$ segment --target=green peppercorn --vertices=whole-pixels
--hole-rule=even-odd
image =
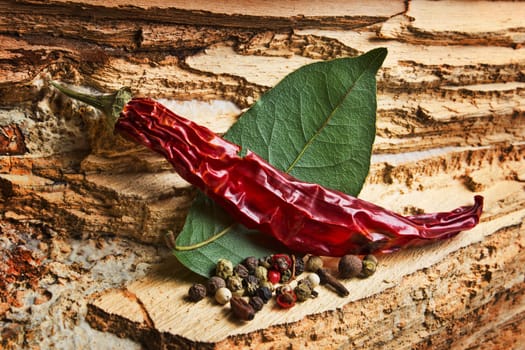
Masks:
[[[297,281],[297,285],[305,284],[311,289],[315,288],[314,287],[314,285],[313,285],[311,280],[307,277],[308,278],[304,278]]]
[[[312,291],[312,290],[308,283],[302,283],[297,285],[294,289],[295,295],[296,293],[297,301],[301,302],[306,300],[310,298]]]
[[[254,271],[254,276],[258,278],[260,282],[267,281],[268,281],[268,271],[266,267],[259,265],[261,266],[257,266]]]
[[[243,279],[240,277],[235,275],[231,275],[226,281],[227,288],[231,290],[229,291],[235,292],[240,290],[243,289]]]
[[[275,288],[274,289],[274,285],[271,282],[267,281],[261,281],[260,283],[260,287],[262,287],[266,288],[272,292],[273,292]]]
[[[244,288],[241,288],[241,289],[234,291],[232,291],[232,295],[234,296],[243,297],[246,293]]]
[[[232,262],[226,259],[219,259],[219,260],[216,265],[216,275],[226,280],[229,277],[233,275],[233,266]]]
[[[272,265],[272,256],[267,256],[260,258],[257,265],[265,267],[266,269],[270,269]]]
[[[318,256],[310,256],[306,262],[305,267],[306,270],[311,272],[315,272],[322,268],[323,266],[323,260]]]
[[[373,255],[366,255],[362,262],[362,269],[361,276],[366,277],[368,277],[374,274],[376,270],[378,261],[377,262],[377,258]]]
[[[292,271],[289,269],[287,269],[281,272],[280,283],[286,283],[290,281],[292,277]]]

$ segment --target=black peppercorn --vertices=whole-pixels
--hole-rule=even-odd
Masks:
[[[272,291],[267,287],[260,287],[256,290],[255,295],[259,297],[264,301],[262,302],[267,303],[272,297]]]
[[[202,284],[198,283],[194,283],[190,288],[188,292],[188,297],[190,301],[197,302],[203,299],[206,295],[206,287]]]
[[[294,268],[295,276],[298,276],[302,274],[305,270],[305,263],[302,257],[296,256],[294,260]]]
[[[256,312],[260,311],[263,307],[265,303],[262,298],[261,298],[258,296],[254,296],[250,298],[249,303],[253,308],[255,311]]]
[[[259,279],[253,275],[249,275],[243,280],[243,284],[245,288],[246,292],[247,295],[250,296],[254,295],[256,291],[259,287],[260,283]]]

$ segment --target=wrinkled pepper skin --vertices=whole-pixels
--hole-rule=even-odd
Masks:
[[[115,126],[115,131],[126,134],[134,140],[163,155],[183,178],[200,189],[226,210],[234,219],[248,227],[271,235],[293,251],[328,256],[341,256],[347,254],[363,254],[394,251],[405,246],[419,245],[439,239],[449,238],[478,224],[483,204],[483,197],[476,195],[474,205],[447,212],[409,216],[405,217],[355,197],[311,183],[305,183],[275,168],[255,154],[248,151],[244,158],[239,155],[240,147],[225,140],[208,129],[175,114],[157,102],[150,99],[134,98],[126,104]]]

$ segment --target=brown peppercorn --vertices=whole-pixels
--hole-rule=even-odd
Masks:
[[[368,277],[374,274],[376,270],[378,261],[377,262],[377,258],[373,255],[367,255],[363,260],[362,265],[362,269],[361,276],[366,277]]]
[[[198,283],[194,283],[190,288],[188,292],[188,298],[190,301],[197,302],[203,299],[206,295],[206,287],[202,284]]]
[[[214,277],[209,278],[207,282],[207,293],[212,296],[215,295],[216,291],[220,288],[226,287],[226,283],[224,279],[220,277],[216,276],[212,276]]]
[[[323,260],[318,256],[310,256],[306,262],[305,265],[305,270],[312,272],[315,272],[323,267]]]
[[[249,273],[253,274],[255,270],[258,265],[259,261],[256,257],[252,256],[245,258],[242,264],[248,269]]]
[[[339,277],[344,279],[346,278],[350,278],[358,276],[361,273],[363,264],[360,258],[356,255],[346,255],[341,257],[339,261],[338,266]]]
[[[248,321],[253,319],[255,315],[255,311],[253,307],[247,302],[242,298],[237,296],[233,296],[230,300],[231,309],[236,318]]]
[[[247,267],[241,264],[239,264],[235,266],[233,270],[234,275],[236,275],[244,279],[245,278],[249,275],[249,272]]]

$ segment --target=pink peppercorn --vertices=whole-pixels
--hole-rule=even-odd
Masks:
[[[281,277],[281,273],[279,271],[275,270],[269,270],[268,273],[268,281],[272,283],[272,284],[276,284],[279,283]]]
[[[294,306],[296,302],[297,298],[296,294],[292,291],[280,294],[276,297],[276,301],[278,305],[282,308],[290,308]]]

